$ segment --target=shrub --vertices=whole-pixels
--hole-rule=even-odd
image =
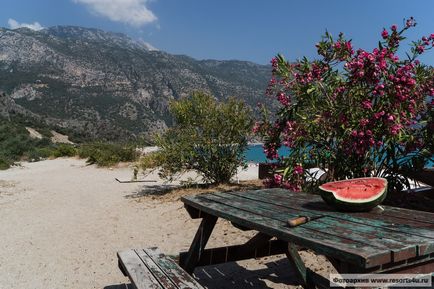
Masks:
[[[33,159],[36,161],[44,159],[47,159],[54,156],[54,153],[55,149],[51,146],[45,146],[47,147],[36,148],[32,151],[29,154],[29,159]]]
[[[22,125],[5,120],[2,120],[0,124],[0,164],[1,169],[6,169],[15,162],[20,160],[22,158],[28,158],[28,155],[38,147],[51,143],[48,139],[35,140],[30,137],[29,134],[23,125]]]
[[[61,157],[71,157],[77,155],[77,150],[73,145],[69,144],[60,143],[56,145],[55,144],[53,151],[51,155],[52,156],[56,158]]]
[[[370,176],[384,176],[389,178],[390,189],[400,189],[407,180],[398,177],[397,173],[405,168],[420,169],[433,154],[433,124],[434,69],[420,63],[416,58],[427,50],[431,49],[434,43],[434,34],[413,42],[406,59],[400,60],[397,53],[401,41],[405,39],[403,35],[406,30],[416,25],[412,17],[405,22],[404,28],[399,31],[395,24],[388,30],[384,29],[378,47],[369,52],[361,49],[354,51],[351,41],[344,38],[341,33],[336,41],[328,32],[317,45],[319,59],[311,61],[305,58],[294,63],[289,63],[280,55],[272,60],[272,77],[267,90],[268,95],[277,99],[281,108],[274,121],[265,118],[255,126],[255,130],[263,135],[265,140],[265,152],[270,159],[279,159],[287,168],[270,181],[271,185],[283,186],[296,191],[314,189],[318,186],[309,173],[308,167],[318,167],[327,172],[323,181]],[[277,150],[282,145],[288,146],[291,150],[288,156],[279,156]]]
[[[89,159],[86,161],[90,164],[96,164],[99,166],[110,166],[120,162],[124,162],[135,161],[137,158],[138,154],[137,154],[134,146],[117,144],[107,143],[90,143],[81,145],[78,151],[79,157]]]
[[[152,153],[148,153],[143,156],[140,157],[138,162],[137,164],[138,168],[144,169],[157,169],[162,163],[161,154],[157,152],[150,152]]]
[[[231,98],[224,102],[218,102],[211,96],[197,91],[190,97],[171,102],[170,109],[175,121],[175,125],[157,138],[157,146],[161,149],[157,152],[154,160],[160,162],[160,176],[170,180],[189,170],[193,170],[200,174],[205,182],[214,183],[227,183],[236,173],[239,166],[245,164],[243,153],[247,147],[247,135],[251,126],[251,112],[244,103]]]
[[[12,162],[4,157],[0,156],[0,170],[5,170],[9,168],[11,166]]]

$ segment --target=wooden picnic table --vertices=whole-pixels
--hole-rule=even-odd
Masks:
[[[277,254],[285,254],[296,269],[297,274],[303,286],[310,289],[315,284],[325,288],[329,288],[329,281],[307,268],[297,252],[300,247],[310,249],[327,257],[339,273],[434,273],[434,214],[430,213],[385,206],[383,211],[379,210],[360,213],[349,213],[337,212],[325,204],[319,195],[292,192],[282,189],[265,189],[245,192],[225,192],[211,193],[182,197],[182,201],[191,218],[203,218],[189,250],[181,253],[179,263],[187,272],[192,273],[195,267],[209,265]],[[246,243],[234,246],[204,249],[218,218],[222,218],[231,221],[235,226],[244,230],[255,230],[259,233]],[[323,217],[293,228],[287,226],[287,220],[301,215],[311,217],[323,215]]]

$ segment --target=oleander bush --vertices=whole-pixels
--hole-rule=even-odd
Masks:
[[[402,30],[393,24],[389,29],[383,29],[378,46],[371,51],[354,48],[351,41],[346,39],[341,33],[335,40],[328,32],[317,45],[318,57],[314,61],[304,58],[293,63],[287,61],[280,55],[272,59],[272,76],[266,94],[278,100],[280,108],[274,117],[270,118],[265,110],[262,119],[254,126],[254,131],[260,134],[265,140],[265,153],[270,160],[276,160],[282,163],[286,169],[276,172],[274,179],[268,180],[269,186],[282,186],[295,191],[306,190],[315,190],[320,182],[351,178],[371,176],[382,176],[388,178],[390,190],[399,190],[408,185],[408,180],[398,173],[407,170],[421,170],[427,161],[432,160],[434,123],[433,119],[434,69],[420,62],[417,57],[433,48],[434,42],[434,33],[412,42],[405,58],[399,58],[398,52],[406,31],[417,24],[412,17],[405,21]],[[320,181],[310,173],[313,166],[326,172]],[[282,146],[290,147],[289,155],[279,155],[277,149]]]

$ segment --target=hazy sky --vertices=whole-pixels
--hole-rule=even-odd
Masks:
[[[110,31],[123,32],[135,38],[144,40],[159,49],[176,54],[185,54],[198,59],[240,59],[265,64],[278,52],[283,53],[287,59],[294,60],[303,56],[311,57],[315,55],[316,51],[314,46],[326,29],[334,35],[342,31],[358,47],[372,49],[378,42],[382,28],[395,24],[402,26],[403,18],[414,16],[419,24],[409,35],[409,39],[414,40],[434,32],[434,0],[365,0],[361,1],[343,0],[301,0],[297,1],[287,0],[1,0],[0,9],[0,26],[12,28],[27,24],[36,29],[57,25],[74,25],[99,28]],[[434,49],[421,59],[425,63],[434,65]]]

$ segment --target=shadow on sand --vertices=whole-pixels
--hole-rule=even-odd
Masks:
[[[181,187],[182,186],[176,185],[160,184],[162,185],[147,185],[142,187],[140,191],[133,192],[125,196],[125,198],[130,199],[134,199],[143,197],[148,196],[162,196],[168,194]]]
[[[269,283],[279,284],[285,288],[290,285],[296,286],[297,283],[294,271],[286,258],[276,261],[271,261],[264,264],[267,268],[255,269],[248,269],[235,262],[203,267],[198,267],[194,273],[195,278],[205,287],[211,289],[243,289],[245,288],[252,289],[273,288],[266,285]]]
[[[216,185],[204,184],[181,185],[165,184],[149,184],[142,186],[140,190],[130,193],[124,197],[131,199],[139,198],[147,196],[161,196],[173,194],[187,195],[205,192],[214,192],[245,191],[250,190],[263,189],[262,183],[249,182],[245,182]]]

